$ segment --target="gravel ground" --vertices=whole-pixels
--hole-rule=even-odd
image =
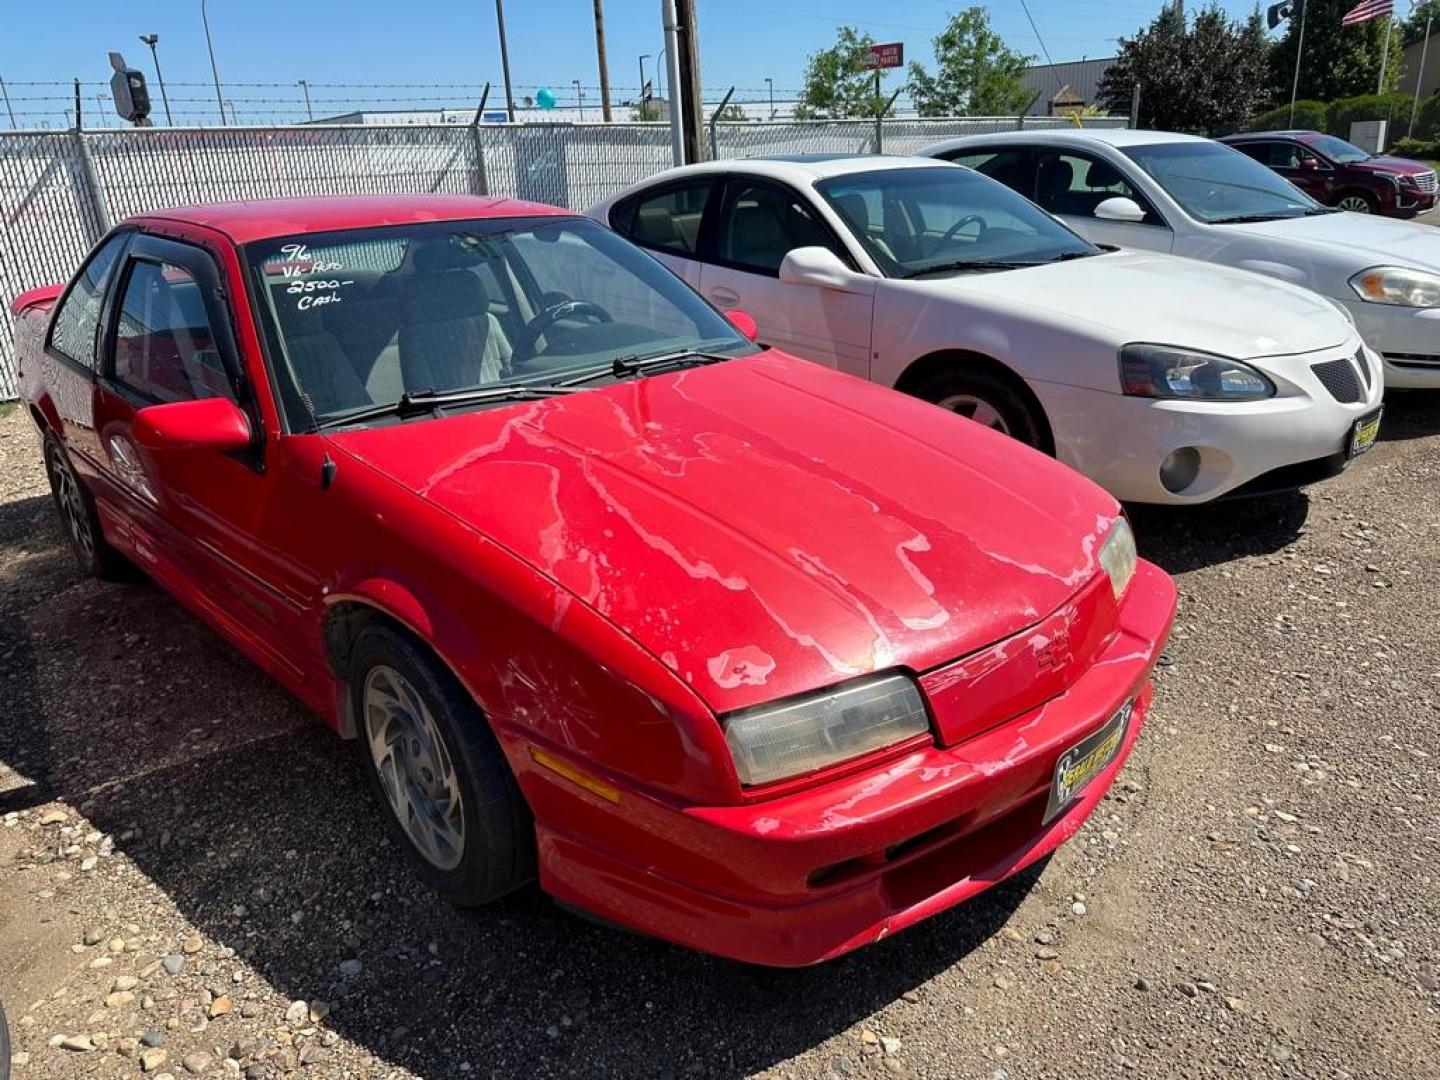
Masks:
[[[0,416],[0,994],[15,1030],[15,1079],[89,1077],[809,1077],[900,1076],[941,1078],[1302,1076],[1440,1077],[1440,915],[1435,767],[1440,751],[1440,665],[1435,578],[1440,559],[1440,395],[1392,400],[1384,443],[1341,478],[1299,495],[1188,513],[1136,512],[1142,552],[1179,576],[1182,604],[1151,724],[1115,790],[1091,823],[1042,870],[893,939],[816,970],[776,972],[746,968],[585,924],[531,890],[483,912],[453,911],[416,884],[383,834],[354,753],[152,585],[104,586],[81,579],[62,547],[27,420]]]

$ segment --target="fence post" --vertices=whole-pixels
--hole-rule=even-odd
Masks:
[[[96,236],[92,238],[92,243],[112,228],[112,218],[102,190],[86,138],[77,128],[72,133],[81,165],[81,176],[99,228]]]
[[[717,123],[735,91],[735,87],[731,86],[719,105],[712,114],[709,124],[710,160],[718,160]]]
[[[1024,131],[1026,116],[1022,113],[1017,118],[1017,130]]]
[[[488,179],[486,173],[482,139],[479,131],[479,127],[490,91],[490,83],[486,81],[476,111],[469,126],[476,165],[476,177],[478,190],[475,195],[488,195]]]

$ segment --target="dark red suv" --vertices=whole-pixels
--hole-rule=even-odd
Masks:
[[[1437,180],[1435,170],[1423,163],[1403,158],[1372,154],[1340,138],[1313,131],[1278,131],[1237,134],[1221,140],[1274,170],[1321,203],[1354,212],[1409,217],[1432,208],[1436,202]]]

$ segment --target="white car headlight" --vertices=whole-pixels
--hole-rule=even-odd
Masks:
[[[1380,266],[1359,272],[1349,280],[1350,287],[1365,301],[1390,305],[1420,308],[1440,307],[1440,275],[1426,271],[1406,268]]]
[[[1122,388],[1125,395],[1165,399],[1211,400],[1249,400],[1273,397],[1276,391],[1274,384],[1257,370],[1239,361],[1212,354],[1170,346],[1135,343],[1122,347],[1119,354]]]
[[[1098,560],[1110,579],[1112,590],[1117,601],[1122,598],[1135,572],[1138,558],[1132,530],[1124,516],[1116,519],[1099,552]]]
[[[868,753],[929,731],[930,723],[920,691],[913,680],[903,675],[893,674],[856,681],[775,703],[738,711],[723,719],[727,741],[741,782],[749,786],[803,774]]]

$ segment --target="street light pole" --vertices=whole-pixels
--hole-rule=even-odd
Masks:
[[[515,113],[508,54],[508,47],[504,21],[503,0],[495,0],[497,24],[508,120],[511,124],[515,122]]]
[[[773,79],[766,76],[765,81],[767,85],[769,97],[769,118],[772,122],[775,118],[774,94]]]
[[[297,82],[302,89],[304,96],[305,104],[307,112],[307,117],[310,122],[314,121],[313,111],[308,90],[308,84],[307,80],[302,79]]]
[[[645,87],[646,85],[644,63],[645,59],[650,58],[652,54],[641,54],[638,58],[639,62],[640,82],[640,88],[638,96],[640,115],[643,120],[648,116],[648,107],[645,96]]]
[[[583,124],[584,120],[584,106],[583,91],[579,78],[571,81],[576,90],[578,102],[579,119]]]
[[[225,125],[225,105],[220,87],[220,83],[210,31],[208,24],[207,5],[208,0],[201,0],[202,18],[217,99],[219,107],[221,124]]]
[[[148,35],[141,35],[139,40],[148,45],[152,54],[152,61],[156,71],[157,80],[161,93],[166,115],[167,125],[173,126],[172,119],[163,77],[158,60],[157,46],[158,42],[158,34],[152,33]]]

